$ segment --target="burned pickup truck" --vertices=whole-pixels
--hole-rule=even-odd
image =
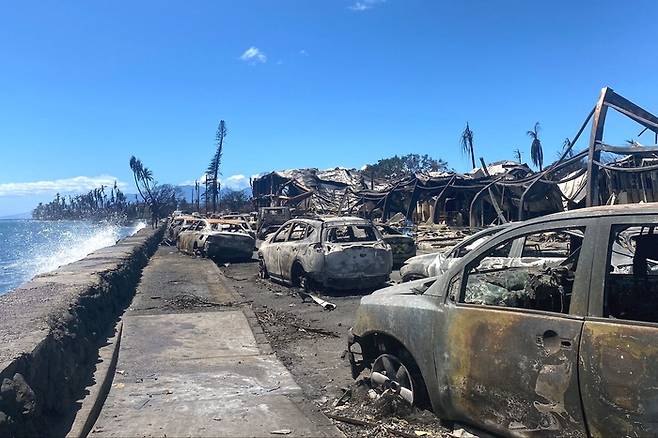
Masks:
[[[363,298],[347,343],[354,376],[369,367],[372,381],[400,392],[407,400],[430,407],[442,419],[462,422],[494,433],[512,436],[658,436],[658,203],[581,209],[510,225],[459,260],[438,278],[423,279],[383,289]],[[510,255],[520,246],[520,257]]]
[[[383,239],[380,233],[369,221],[354,217],[301,218],[288,221],[274,234],[261,244],[259,251],[260,273],[263,278],[272,277],[308,289],[323,287],[338,289],[360,289],[377,287],[388,280],[392,269],[392,255],[390,247]]]
[[[188,228],[178,234],[177,241],[177,247],[181,252],[210,258],[218,260],[248,260],[252,258],[255,247],[255,239],[250,234],[251,230],[246,228],[243,222],[223,219],[200,219]]]

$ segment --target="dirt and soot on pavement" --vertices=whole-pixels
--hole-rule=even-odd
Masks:
[[[365,381],[352,379],[346,350],[348,330],[353,322],[361,297],[371,291],[321,292],[322,298],[336,305],[335,310],[327,311],[309,299],[303,300],[299,289],[258,278],[258,263],[219,264],[219,267],[226,279],[242,297],[244,301],[250,303],[276,355],[290,371],[302,389],[305,397],[330,417],[342,417],[343,421],[335,420],[336,424],[348,437],[429,436],[448,436],[448,430],[441,426],[438,419],[430,412],[411,407],[394,396],[384,396],[374,400],[375,395]],[[350,423],[345,420],[357,420]]]

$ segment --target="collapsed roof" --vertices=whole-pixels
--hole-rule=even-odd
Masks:
[[[303,211],[322,214],[358,214],[368,217],[376,217],[385,220],[397,213],[403,213],[409,220],[420,219],[414,216],[419,203],[431,203],[434,214],[421,220],[433,222],[452,221],[459,225],[476,223],[480,225],[510,220],[517,214],[520,191],[514,188],[517,181],[522,181],[534,173],[527,165],[509,161],[500,161],[464,174],[452,172],[432,172],[425,174],[410,175],[397,181],[374,179],[360,170],[339,168],[322,171],[315,169],[299,169],[268,173],[252,180],[252,190],[256,207],[288,205]],[[562,206],[558,189],[548,186],[546,190],[527,200],[531,210],[537,214],[544,214],[562,210]],[[484,191],[497,192],[495,200],[481,196]],[[493,183],[508,187],[499,192],[497,187],[491,187]],[[473,205],[479,199],[480,204]]]

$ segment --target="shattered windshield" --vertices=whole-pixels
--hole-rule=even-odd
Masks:
[[[234,224],[228,224],[216,223],[211,225],[211,230],[215,231],[240,232],[243,231],[241,226]]]
[[[529,234],[523,237],[523,249],[520,257],[505,252],[512,241],[519,238],[510,239],[491,249],[468,270],[464,303],[520,308],[564,313],[568,313],[577,264],[583,240],[584,228],[570,228]]]

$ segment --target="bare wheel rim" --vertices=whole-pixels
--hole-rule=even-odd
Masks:
[[[411,398],[410,403],[413,403],[413,382],[411,375],[406,367],[396,356],[389,354],[382,354],[374,361],[371,371],[371,381],[376,382],[382,380],[378,378],[373,378],[377,375],[374,373],[385,376],[388,381],[379,385],[387,389],[404,388],[411,392]],[[397,389],[398,394],[401,390]]]
[[[311,286],[310,282],[305,274],[301,274],[299,277],[299,287],[306,293],[310,293],[311,291]]]

